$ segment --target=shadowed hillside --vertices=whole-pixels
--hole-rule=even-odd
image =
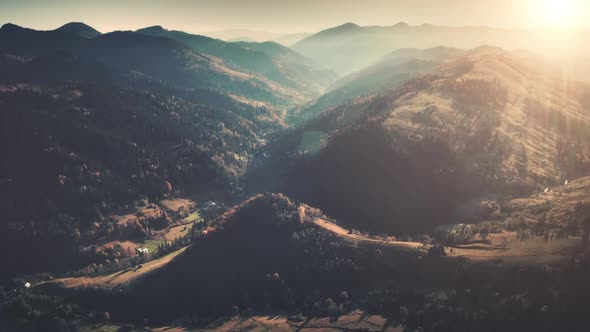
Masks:
[[[262,132],[279,129],[280,123],[266,109],[256,109],[208,91],[194,91],[189,94],[152,85],[150,90],[121,89],[107,85],[80,83],[54,86],[32,85],[5,85],[0,87],[2,152],[12,157],[1,162],[0,190],[6,198],[0,202],[4,219],[2,223],[3,246],[17,248],[35,246],[57,246],[66,251],[70,251],[70,244],[77,241],[76,235],[88,229],[93,222],[102,222],[103,216],[126,209],[143,200],[156,201],[167,195],[178,193],[201,194],[222,191],[227,193],[220,197],[229,196],[236,188],[237,180],[245,171],[255,147],[259,146]],[[20,256],[14,263],[32,266],[36,265]]]
[[[95,310],[107,310],[117,321],[134,322],[138,326],[165,324],[175,317],[174,326],[204,330],[221,330],[238,326],[244,330],[251,330],[252,326],[239,323],[251,319],[250,323],[290,330],[289,325],[304,330],[308,328],[344,328],[353,326],[349,320],[359,307],[366,311],[354,325],[373,326],[376,322],[365,322],[372,314],[386,315],[388,321],[379,320],[381,328],[392,331],[425,327],[446,331],[493,330],[502,327],[509,331],[516,331],[532,327],[580,326],[580,312],[575,311],[583,297],[571,297],[572,290],[586,297],[583,275],[588,271],[569,263],[566,257],[554,266],[554,270],[536,265],[508,264],[492,257],[482,262],[476,255],[473,261],[462,258],[462,252],[470,249],[458,249],[458,257],[451,251],[448,258],[444,246],[427,246],[408,249],[401,246],[404,242],[335,231],[340,227],[329,221],[316,222],[326,218],[319,210],[295,202],[281,194],[266,194],[255,196],[229,210],[211,223],[207,229],[194,233],[192,245],[182,253],[174,252],[169,260],[157,268],[148,263],[135,272],[142,276],[111,289],[79,284],[74,288],[62,289],[59,280],[39,285],[36,289],[42,288]],[[274,313],[297,312],[286,320],[276,314],[272,320],[260,316],[269,310]],[[465,315],[481,317],[476,320],[465,319]],[[555,318],[567,316],[565,323]],[[575,259],[587,261],[583,254]],[[220,315],[233,318],[218,319]],[[357,240],[348,242],[349,236]],[[554,313],[556,307],[564,309]],[[511,317],[500,322],[501,317]]]
[[[299,90],[301,86],[290,81],[287,85],[267,77],[263,73],[255,72],[260,68],[244,71],[225,63],[221,58],[205,55],[180,41],[170,38],[126,31],[118,31],[89,38],[81,35],[76,27],[49,31],[37,31],[6,23],[0,30],[0,48],[12,55],[19,56],[28,61],[34,61],[38,58],[46,58],[47,54],[70,54],[74,57],[79,57],[99,62],[120,74],[115,78],[122,80],[121,76],[139,76],[177,88],[189,89],[204,88],[219,90],[235,99],[259,107],[276,108],[280,110],[308,100],[310,94],[319,92],[306,86],[307,90]],[[37,75],[46,80],[55,80],[64,79],[63,74],[57,72],[55,77],[49,75],[50,66],[39,71],[29,68],[25,64],[24,68],[16,68],[3,80],[23,81],[28,77],[21,72]],[[79,71],[71,71],[74,76],[64,78],[73,79],[80,79]],[[330,81],[330,75],[320,75],[326,78],[327,85]],[[98,78],[90,75],[83,78],[93,80]],[[306,66],[312,62],[302,57],[306,62],[301,66]],[[188,35],[191,41],[199,36]]]
[[[332,80],[333,74],[318,67],[309,60],[277,44],[236,44],[178,32],[160,31],[175,38],[125,31],[101,34],[83,23],[71,23],[55,30],[39,31],[6,24],[0,30],[0,96],[2,136],[1,152],[11,156],[0,164],[0,192],[8,197],[0,203],[1,212],[5,218],[1,224],[3,248],[27,251],[23,257],[8,257],[7,265],[11,271],[39,271],[50,268],[56,270],[88,264],[90,259],[79,252],[81,240],[94,223],[103,224],[107,216],[132,210],[138,205],[155,202],[167,196],[193,195],[225,200],[233,199],[241,189],[241,179],[252,160],[254,151],[263,144],[265,136],[285,126],[282,114],[284,109],[307,101]],[[33,248],[50,248],[56,252],[52,259],[37,258]],[[253,66],[247,67],[250,60],[255,61]],[[226,54],[224,59],[214,56]]]

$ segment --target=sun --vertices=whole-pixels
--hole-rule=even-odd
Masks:
[[[538,25],[546,27],[575,27],[579,25],[586,7],[584,4],[586,0],[535,0],[533,6],[536,6],[537,15],[536,19]]]

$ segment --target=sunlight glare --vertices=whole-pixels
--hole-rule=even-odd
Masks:
[[[536,12],[535,19],[538,25],[543,27],[574,28],[580,25],[584,15],[583,14],[586,9],[585,1],[581,0],[535,0],[532,5]]]

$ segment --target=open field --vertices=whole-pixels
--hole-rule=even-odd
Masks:
[[[159,202],[161,206],[168,210],[173,212],[177,212],[181,209],[188,210],[192,207],[193,207],[195,203],[193,201],[188,199],[176,198],[177,199],[163,200]]]
[[[161,332],[183,332],[196,331],[225,332],[229,331],[252,332],[263,332],[267,331],[284,332],[293,332],[298,331],[305,332],[352,331],[375,332],[401,332],[403,328],[381,316],[377,315],[371,315],[358,310],[341,316],[336,319],[331,319],[327,317],[315,318],[309,318],[299,321],[293,321],[282,315],[276,316],[259,316],[245,317],[235,316],[199,329],[176,326],[170,326],[146,328],[142,331]],[[90,325],[80,327],[80,331],[92,332],[93,331],[116,331],[121,326],[111,325]]]
[[[154,254],[158,251],[158,246],[165,241],[158,239],[149,239],[151,240],[147,240],[142,244],[139,246],[147,248],[149,251],[149,253]]]
[[[284,316],[270,316],[234,317],[202,329],[187,329],[180,327],[163,327],[150,329],[148,330],[155,332],[208,331],[214,332],[229,331],[254,332],[274,331],[281,332],[291,332],[300,331],[307,332],[312,331],[317,332],[340,331],[388,332],[401,332],[402,328],[397,326],[382,316],[368,314],[359,310],[341,316],[336,319],[331,319],[327,317],[317,318],[310,318],[300,321],[293,321]]]
[[[172,241],[180,237],[181,237],[185,236],[191,232],[193,225],[192,221],[189,223],[180,225],[169,228],[168,230],[161,238],[165,240],[166,241]]]
[[[523,209],[529,207],[536,206],[550,202],[555,208],[566,209],[573,209],[578,201],[590,201],[590,176],[588,177],[583,177],[570,182],[566,185],[550,188],[547,192],[543,192],[523,198],[513,199],[510,203],[513,209]]]
[[[506,232],[498,234],[490,234],[488,237],[489,244],[465,245],[459,245],[453,249],[453,253],[447,252],[451,257],[464,257],[468,259],[476,261],[497,260],[508,263],[531,264],[549,264],[562,262],[571,258],[576,249],[581,248],[582,242],[579,237],[571,237],[563,239],[545,241],[542,236],[537,236],[532,239],[526,240],[518,240],[516,232]]]
[[[193,212],[182,220],[184,221],[182,222],[196,222],[194,221],[201,222],[202,220],[202,219],[198,210]]]
[[[148,249],[150,254],[154,255],[153,254],[157,253],[159,245],[167,242],[171,242],[190,233],[193,227],[193,223],[187,223],[182,225],[172,226],[165,229],[154,233],[150,239],[138,244],[139,247],[144,247]]]
[[[95,286],[101,287],[112,288],[131,282],[145,275],[166,265],[188,248],[187,246],[160,258],[144,263],[142,267],[138,269],[133,269],[129,268],[109,274],[96,276],[89,276],[70,278],[57,279],[52,282],[57,283],[66,288],[71,288]]]
[[[217,327],[208,328],[204,331],[245,331],[252,332],[275,331],[293,332],[296,331],[315,331],[319,332],[336,331],[359,331],[374,332],[381,331],[394,332],[401,331],[403,329],[389,326],[386,319],[380,316],[369,315],[359,312],[355,312],[339,317],[337,320],[333,321],[328,318],[315,318],[302,322],[293,322],[284,317],[278,316],[274,317],[268,316],[256,316],[248,318],[243,318],[237,317],[230,320]]]
[[[417,252],[422,252],[421,248],[424,244],[417,242],[389,241],[385,241],[368,238],[360,235],[356,235],[351,233],[346,229],[336,224],[319,218],[315,218],[313,223],[331,232],[336,234],[343,239],[343,241],[347,244],[355,247],[365,245],[375,245],[402,250],[403,251]]]
[[[457,246],[450,253],[450,246],[446,250],[449,257],[461,257],[476,261],[495,261],[500,260],[507,263],[532,264],[548,264],[561,262],[570,258],[572,253],[581,246],[581,238],[571,237],[566,239],[545,241],[541,235],[529,240],[518,240],[516,232],[505,232],[498,234],[490,234],[487,239],[489,243],[473,245]],[[369,246],[377,246],[383,250],[394,250],[404,253],[419,255],[425,254],[427,246],[419,242],[385,241],[367,238],[363,236],[352,234],[342,227],[328,221],[316,218],[313,223],[340,236],[346,244],[356,247]]]
[[[80,326],[78,331],[81,332],[117,332],[121,327],[122,326],[111,324],[92,324],[94,325],[90,325]]]

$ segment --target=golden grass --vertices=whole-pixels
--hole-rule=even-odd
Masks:
[[[360,235],[349,234],[349,231],[338,225],[320,218],[315,218],[313,222],[316,225],[337,235],[343,239],[346,244],[354,246],[371,245],[379,245],[385,247],[407,251],[411,251],[418,252],[423,245],[424,244],[417,242],[391,241],[385,241],[368,238]]]
[[[522,151],[526,152],[527,162],[526,167],[529,175],[552,180],[560,176],[556,163],[557,145],[561,137],[551,126],[538,124],[528,112],[535,112],[539,110],[527,110],[526,101],[531,100],[538,102],[541,107],[553,110],[573,121],[590,123],[590,115],[573,92],[576,86],[564,84],[563,78],[547,73],[542,73],[540,68],[532,68],[531,64],[537,64],[538,58],[520,59],[515,54],[497,49],[474,50],[465,56],[453,61],[466,61],[472,64],[472,68],[457,78],[454,68],[447,63],[440,68],[441,77],[432,81],[433,89],[408,94],[399,98],[391,107],[392,111],[383,125],[401,135],[418,139],[427,136],[439,136],[453,142],[459,146],[466,141],[460,130],[464,124],[465,116],[457,107],[469,108],[473,105],[462,105],[455,96],[445,91],[443,87],[450,82],[470,80],[492,81],[507,89],[508,101],[504,108],[498,111],[500,123],[496,130],[511,146],[510,156],[502,161],[501,170],[507,177],[517,174],[522,162]],[[415,117],[426,109],[426,105],[435,105],[438,110],[422,121],[414,121]]]
[[[192,200],[177,198],[175,199],[167,200],[163,200],[159,202],[161,206],[168,210],[175,212],[178,212],[182,207],[186,210],[190,209],[195,203]]]
[[[582,245],[580,237],[572,237],[565,239],[545,241],[541,235],[529,240],[518,240],[516,232],[505,232],[498,234],[490,234],[487,239],[491,241],[491,244],[482,244],[453,247],[454,254],[447,251],[450,257],[463,257],[475,261],[498,260],[508,263],[512,263],[536,265],[557,263],[565,261],[571,258],[574,251],[579,249]]]
[[[206,328],[202,331],[239,331],[248,332],[277,331],[292,332],[299,331],[310,332],[344,331],[389,332],[402,332],[401,328],[388,325],[387,319],[381,316],[368,314],[359,310],[340,316],[337,320],[333,320],[327,317],[317,318],[311,318],[305,321],[299,322],[289,321],[285,316],[264,316],[242,317],[234,317],[229,319],[218,326]],[[164,328],[151,330],[161,332],[170,331]]]
[[[168,232],[163,235],[163,239],[167,241],[172,241],[180,237],[182,237],[190,233],[192,229],[193,225],[193,223],[188,223],[190,224],[185,224],[169,228]]]
[[[188,222],[202,221],[202,219],[198,210],[193,212],[182,220],[184,221],[182,222],[190,223]]]
[[[483,244],[460,246],[454,248],[451,254],[449,246],[446,251],[450,257],[460,257],[475,261],[492,261],[501,260],[508,263],[539,264],[546,264],[562,262],[570,258],[573,252],[581,247],[581,238],[571,237],[566,239],[546,241],[540,236],[530,240],[518,241],[516,232],[505,232],[498,234],[489,234],[486,239],[490,241],[490,244]],[[427,246],[417,242],[393,241],[386,241],[368,238],[361,235],[349,234],[349,231],[340,226],[328,221],[316,217],[312,223],[337,235],[343,240],[344,244],[355,247],[376,246],[384,250],[394,250],[399,253],[425,255]]]
[[[99,287],[112,288],[116,287],[120,284],[125,284],[133,281],[149,273],[165,266],[188,248],[187,246],[162,257],[143,264],[143,267],[139,269],[125,269],[113,273],[90,277],[92,276],[87,276],[72,278],[57,279],[52,282],[58,283],[65,288],[94,287]]]

